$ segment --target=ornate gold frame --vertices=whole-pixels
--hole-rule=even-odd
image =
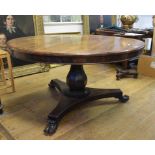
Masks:
[[[90,34],[90,30],[89,21],[89,16],[88,15],[84,15],[82,16],[83,24],[83,34]]]
[[[117,21],[117,15],[112,15],[111,21],[113,26],[114,25],[115,25]]]
[[[42,72],[49,71],[50,67],[51,66],[43,63],[34,63],[36,64],[31,64],[22,66],[14,67],[13,69],[14,77],[18,77],[32,74]],[[39,35],[44,34],[43,20],[42,16],[39,16],[33,15],[33,19],[35,32],[35,35]]]

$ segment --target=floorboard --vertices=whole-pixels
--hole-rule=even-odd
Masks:
[[[84,66],[88,79],[87,86],[98,88],[121,88],[125,94],[129,95],[130,97],[129,101],[124,104],[119,103],[116,99],[112,98],[108,99],[103,99],[87,103],[74,109],[63,117],[60,123],[58,130],[53,136],[45,136],[43,132],[44,126],[45,128],[48,113],[57,105],[57,99],[59,99],[59,95],[53,92],[52,95],[48,88],[48,84],[51,79],[59,78],[64,82],[70,66],[62,66],[52,69],[48,72],[27,76],[15,79],[16,92],[2,96],[2,101],[4,105],[4,114],[0,116],[0,140],[7,139],[29,139],[27,140],[36,139],[86,139],[155,139],[155,106],[154,102],[155,98],[155,79],[150,77],[141,76],[137,79],[131,78],[125,78],[117,81],[115,76],[116,72],[114,66],[101,64],[99,65],[86,65]]]

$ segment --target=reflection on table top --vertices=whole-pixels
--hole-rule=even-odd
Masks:
[[[26,37],[14,39],[8,42],[8,45],[12,48],[17,52],[29,54],[42,55],[46,55],[51,56],[49,55],[65,56],[63,55],[71,56],[75,55],[77,56],[98,55],[105,55],[111,53],[118,54],[116,53],[129,52],[134,50],[138,50],[144,47],[144,43],[141,41],[133,39],[127,38],[118,37],[110,36],[89,35],[88,35],[43,35],[39,36],[36,36]]]

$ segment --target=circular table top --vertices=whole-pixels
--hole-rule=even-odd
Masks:
[[[13,54],[16,58],[36,62],[57,63],[72,64],[95,63],[107,63],[118,62],[126,60],[131,59],[138,56],[142,51],[144,47],[144,42],[134,39],[119,37],[112,36],[94,35],[39,35],[41,36],[36,36],[24,37],[11,40],[8,42],[8,46],[14,51]]]

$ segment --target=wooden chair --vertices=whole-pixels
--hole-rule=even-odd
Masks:
[[[14,80],[12,67],[10,55],[9,53],[1,49],[0,50],[0,72],[1,78],[0,82],[2,85],[2,87],[0,87],[0,91],[11,87],[13,93],[14,91],[15,93],[15,89]],[[4,61],[6,61],[8,68],[7,67],[8,72],[8,76],[6,78],[5,68]],[[3,107],[1,103],[1,96],[0,97],[0,114],[4,113],[3,112]],[[3,90],[1,94],[2,95],[6,93]],[[10,83],[8,86],[8,82],[10,81]]]

